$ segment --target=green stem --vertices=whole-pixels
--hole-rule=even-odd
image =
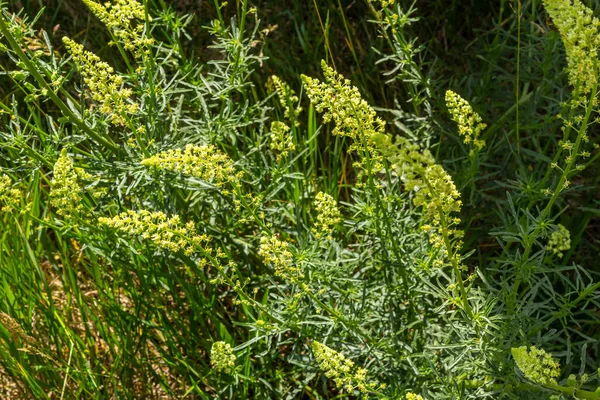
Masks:
[[[459,262],[457,258],[457,252],[454,251],[454,247],[450,238],[448,230],[449,226],[446,214],[440,209],[437,210],[439,217],[442,237],[446,248],[448,259],[450,260],[454,274],[458,282],[460,296],[463,304],[463,308],[467,314],[470,320],[474,321],[474,314],[468,300],[468,297],[460,269]],[[433,187],[425,175],[423,174],[422,178],[433,197],[436,193]],[[479,326],[475,324],[477,333],[479,335]]]
[[[517,0],[517,47],[516,70],[516,77],[515,90],[516,104],[515,125],[517,145],[517,151],[520,155],[520,137],[519,114],[519,110],[518,103],[519,105],[520,85],[520,66],[521,36],[521,0]]]
[[[450,260],[454,274],[457,280],[460,294],[464,309],[470,319],[474,321],[474,314],[468,300],[468,297],[460,269],[460,267],[449,236],[448,229],[448,224],[446,216],[442,211],[439,211],[441,230],[444,243],[448,253],[448,257]]]
[[[550,176],[553,170],[552,168],[547,168],[546,172],[540,184],[540,187],[544,187]],[[567,140],[573,125],[568,124],[565,129],[563,136],[563,140]],[[554,157],[552,163],[558,162],[559,158],[562,153],[562,148],[559,148]],[[569,115],[568,121],[572,121],[574,117],[575,113],[575,109],[571,108]],[[533,199],[529,204],[528,209],[532,207],[534,203]]]
[[[394,240],[392,228],[389,219],[386,215],[386,211],[383,205],[379,191],[374,183],[373,163],[371,158],[370,149],[370,145],[367,139],[367,134],[361,124],[360,129],[361,135],[360,139],[361,145],[364,150],[363,158],[366,160],[366,169],[369,188],[375,199],[377,209],[383,213],[383,220],[392,244],[392,251],[397,260],[400,260],[400,255],[397,247],[396,240]],[[410,293],[409,286],[408,277],[404,268],[398,268],[403,285],[407,293]],[[382,234],[382,230],[377,217],[375,221],[376,230],[379,237],[386,237]],[[355,115],[359,115],[357,111],[356,106],[352,103],[352,109]],[[388,253],[385,244],[382,244],[382,248],[385,253]],[[411,313],[412,311],[412,301],[411,304]]]
[[[596,400],[600,399],[600,393],[569,387],[562,386],[554,384],[550,384],[545,386],[548,388],[579,399],[585,399]]]
[[[213,0],[217,15],[222,27],[224,26],[224,21],[223,16],[221,10],[221,5],[219,4],[219,0]]]
[[[239,35],[238,39],[239,43],[242,43],[243,41],[245,25],[247,14],[248,0],[242,0],[242,6],[240,22],[239,29]]]
[[[591,92],[587,106],[585,116],[579,129],[575,144],[571,153],[571,160],[568,162],[556,187],[551,198],[540,215],[539,223],[532,233],[528,235],[528,239],[519,267],[521,268],[527,263],[536,238],[541,228],[541,223],[546,219],[558,197],[564,188],[564,186],[567,181],[579,154],[579,149],[588,127],[590,117],[595,105],[598,91],[598,82]],[[516,281],[511,291],[508,304],[511,311],[514,310],[514,303],[518,295],[518,290],[522,279],[522,275],[519,270]]]
[[[245,210],[249,212],[256,223],[269,235],[273,235],[272,229],[257,215],[254,209],[248,203],[244,195],[241,190],[241,188],[239,185],[235,185],[235,192],[239,200],[241,205]]]

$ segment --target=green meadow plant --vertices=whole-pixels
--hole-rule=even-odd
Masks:
[[[419,39],[442,11],[402,1],[362,1],[362,21],[371,35],[365,42],[351,35],[350,6],[314,1],[314,8],[323,50],[319,73],[289,74],[296,66],[281,66],[265,57],[265,45],[279,29],[260,20],[278,7],[246,1],[203,3],[203,16],[183,16],[164,1],[83,0],[80,8],[89,14],[85,32],[40,29],[50,9],[31,19],[12,4],[1,3],[0,26],[1,77],[0,119],[0,392],[5,398],[66,399],[343,399],[600,399],[599,329],[600,287],[594,219],[598,214],[597,131],[600,23],[593,10],[579,0],[527,1],[528,14],[506,17],[507,0],[499,5],[497,26],[469,43],[497,64],[448,78],[444,68],[459,70],[470,60],[439,66],[437,58],[449,55],[444,31],[453,21],[444,22],[441,41]],[[355,63],[365,43],[378,58],[370,71],[350,71],[334,52],[335,14],[339,16]],[[516,89],[502,81],[486,92],[502,61],[515,68]],[[540,46],[545,57],[540,78],[521,61],[538,56]],[[529,18],[532,30],[521,35],[521,24]],[[193,42],[205,39],[199,54]],[[364,85],[374,79],[382,88]]]

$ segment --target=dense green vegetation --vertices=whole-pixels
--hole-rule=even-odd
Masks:
[[[577,0],[426,1],[378,0],[249,1],[129,0],[0,1],[0,397],[14,399],[455,399],[600,399],[600,310],[598,116],[600,21],[597,2]]]

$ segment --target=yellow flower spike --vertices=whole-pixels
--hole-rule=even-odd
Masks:
[[[4,312],[0,311],[0,323],[11,335],[13,340],[18,339],[23,345],[22,349],[34,353],[42,354],[35,348],[38,343],[36,339],[28,334],[23,328],[20,323],[8,314]]]
[[[564,225],[559,224],[558,229],[551,234],[549,241],[546,248],[549,252],[561,258],[563,257],[563,252],[568,251],[571,246],[571,242],[570,233]]]
[[[191,255],[209,242],[209,237],[205,235],[199,235],[193,223],[189,222],[184,225],[178,215],[170,218],[162,212],[151,212],[147,210],[137,211],[129,210],[111,218],[101,217],[97,221],[102,225],[114,229],[119,232],[133,236],[138,236],[145,240],[149,241],[158,247],[174,252],[183,250],[185,255]]]
[[[350,146],[350,150],[369,152],[373,172],[383,169],[382,158],[374,142],[377,135],[385,133],[385,122],[376,115],[376,113],[362,97],[358,89],[351,85],[350,81],[346,79],[323,61],[322,66],[325,78],[325,82],[302,75],[301,77],[306,89],[307,94],[317,111],[324,113],[323,118],[324,122],[335,121],[335,127],[332,132],[335,135],[345,136],[353,139],[354,143]],[[360,162],[355,165],[360,168]]]
[[[325,376],[333,381],[338,388],[344,389],[351,394],[355,389],[364,394],[374,391],[377,387],[376,383],[371,383],[367,382],[367,370],[360,367],[356,367],[353,361],[347,358],[342,354],[317,341],[313,341],[312,346],[312,350],[320,369],[324,372]]]
[[[154,167],[160,170],[183,173],[197,178],[212,184],[221,189],[228,184],[234,187],[238,185],[243,173],[237,171],[232,160],[225,154],[221,152],[213,145],[188,145],[184,150],[178,149],[174,149],[161,152],[151,157],[142,160],[141,164],[148,167]]]
[[[50,203],[55,209],[57,214],[68,219],[75,217],[82,209],[81,202],[81,187],[78,182],[78,175],[68,154],[67,149],[63,149],[57,161],[54,166],[53,177],[50,183]]]
[[[421,150],[419,146],[408,142],[405,138],[398,138],[394,143],[389,135],[379,135],[375,140],[377,145],[404,182],[405,189],[409,191],[415,191],[414,204],[425,207],[429,216],[435,221],[437,212],[450,213],[460,211],[462,204],[459,193],[451,177],[440,165],[436,164],[429,150]],[[449,222],[454,224],[461,221],[452,217]]]
[[[21,191],[13,187],[13,183],[10,177],[3,173],[0,177],[0,210],[4,213],[9,214],[14,213],[15,210],[19,208],[20,203],[22,195]]]
[[[135,112],[137,108],[137,104],[129,103],[128,100],[132,93],[131,89],[122,88],[123,82],[123,78],[115,73],[114,69],[104,62],[94,53],[84,50],[83,46],[67,37],[63,37],[63,42],[76,63],[83,78],[90,91],[90,95],[93,100],[99,103],[101,112],[111,116],[111,122],[116,125],[124,125],[126,116]]]
[[[569,76],[569,83],[574,87],[573,98],[577,101],[589,94],[598,85],[598,52],[600,48],[600,36],[598,32],[600,21],[593,15],[593,11],[585,6],[580,0],[543,0],[543,4],[560,34],[566,50],[567,60],[567,66],[566,70]]]
[[[288,156],[289,152],[295,150],[295,146],[293,142],[292,137],[289,133],[290,129],[285,123],[278,121],[274,121],[271,126],[271,132],[270,136],[271,144],[270,148],[278,152],[277,161],[280,162],[284,158]]]
[[[466,144],[471,144],[479,151],[485,144],[485,142],[479,139],[480,133],[485,129],[487,125],[483,123],[481,117],[476,113],[468,102],[456,93],[448,89],[445,96],[446,104],[454,122],[458,124],[458,132]]]
[[[143,37],[144,30],[141,24],[134,26],[136,20],[143,21],[145,18],[145,13],[144,6],[136,0],[114,0],[111,2],[99,3],[92,0],[83,0],[84,4],[109,28],[115,37],[123,46],[127,50],[132,51],[135,56],[139,58],[148,51],[146,47],[152,43],[152,39]]]
[[[317,214],[317,222],[313,230],[317,238],[320,238],[324,235],[328,235],[328,239],[332,239],[330,233],[333,227],[341,221],[341,215],[335,200],[331,195],[321,192],[316,195],[314,203]]]
[[[512,348],[511,351],[516,364],[526,378],[537,384],[546,385],[550,384],[555,385],[557,379],[560,375],[560,364],[552,358],[552,355],[547,353],[544,350],[531,346],[528,350],[526,346],[516,348]]]
[[[302,272],[298,266],[294,264],[293,256],[289,248],[290,247],[289,243],[280,240],[275,236],[267,236],[261,236],[259,249],[258,253],[265,263],[273,266],[275,275],[293,284],[297,284],[304,276]]]
[[[382,10],[388,7],[392,7],[396,2],[396,0],[369,0],[369,2],[374,4],[378,2]]]
[[[284,117],[294,121],[296,126],[300,123],[296,120],[303,108],[299,104],[299,100],[297,95],[295,94],[294,90],[291,89],[287,83],[277,76],[275,75],[270,77],[270,81],[282,107],[284,110]],[[297,104],[296,108],[292,108],[294,104]]]
[[[231,373],[232,369],[235,367],[236,357],[233,350],[229,344],[222,341],[214,342],[211,349],[211,364],[216,372],[223,372],[227,374]]]

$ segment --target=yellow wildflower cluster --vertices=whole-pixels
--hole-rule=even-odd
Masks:
[[[591,93],[598,84],[598,51],[600,47],[600,36],[598,32],[600,21],[593,14],[593,10],[589,9],[579,0],[543,0],[544,6],[561,35],[566,50],[567,60],[567,70],[569,77],[569,82],[574,88],[573,96],[576,101]]]
[[[456,248],[461,246],[462,231],[453,228],[461,220],[451,217],[451,213],[460,211],[462,204],[459,193],[451,177],[441,166],[436,164],[434,158],[428,150],[421,150],[418,145],[409,143],[406,139],[400,138],[394,143],[389,135],[385,134],[385,122],[377,117],[375,112],[361,96],[357,88],[351,86],[349,81],[322,62],[325,78],[325,83],[302,75],[309,96],[319,113],[325,111],[324,118],[326,122],[332,120],[337,124],[332,133],[349,137],[365,144],[371,157],[375,162],[374,171],[383,167],[383,157],[387,159],[392,168],[396,169],[404,182],[406,190],[415,192],[414,203],[418,206],[423,206],[435,229],[428,225],[425,230],[430,231],[432,244],[437,247],[448,244],[439,232],[443,233],[447,238],[456,238],[450,245]],[[456,254],[452,249],[446,248],[448,255],[452,257]]]
[[[178,149],[173,149],[162,152],[141,161],[142,165],[168,171],[177,172],[192,176],[199,179],[212,184],[219,188],[223,188],[227,183],[237,187],[243,175],[243,172],[238,172],[234,166],[234,162],[225,154],[221,152],[213,145],[187,145],[184,150]]]
[[[307,94],[318,112],[324,112],[324,122],[334,121],[336,125],[332,132],[335,135],[347,136],[355,141],[349,149],[368,153],[372,162],[371,168],[374,172],[383,169],[382,159],[374,143],[374,138],[385,131],[385,122],[377,117],[376,113],[362,97],[358,89],[351,85],[350,81],[346,79],[323,61],[322,66],[325,78],[325,82],[302,75],[302,79],[306,87]],[[354,166],[361,167],[362,163],[358,162]]]
[[[210,241],[208,235],[198,235],[195,227],[193,221],[183,224],[179,216],[175,216],[170,218],[161,211],[151,212],[147,210],[135,211],[129,210],[111,218],[101,217],[97,220],[100,224],[126,234],[140,236],[143,240],[148,240],[158,247],[175,252],[183,250],[185,255],[191,255],[201,247]]]
[[[296,127],[299,123],[297,119],[302,109],[300,105],[298,96],[295,94],[294,90],[290,88],[288,84],[276,75],[270,77],[269,82],[277,95],[282,108],[284,109],[284,116],[293,122]]]
[[[326,377],[333,380],[336,386],[341,389],[345,389],[348,393],[352,394],[356,388],[362,393],[366,394],[377,389],[376,383],[367,383],[366,378],[367,370],[360,367],[356,368],[354,362],[346,357],[342,354],[314,340],[312,346],[312,350],[321,370],[324,372]]]
[[[123,46],[127,50],[133,51],[135,56],[139,57],[144,53],[148,51],[146,47],[154,41],[152,39],[143,37],[145,27],[141,24],[133,27],[134,20],[145,20],[145,14],[144,6],[135,0],[113,0],[113,2],[98,3],[92,0],[83,0],[84,4],[109,28],[115,37]]]
[[[391,167],[395,169],[403,181],[406,191],[416,191],[413,201],[415,205],[424,207],[431,224],[423,226],[423,230],[431,234],[430,239],[435,248],[441,248],[445,243],[439,232],[444,231],[451,237],[458,239],[453,245],[458,248],[461,246],[460,239],[463,235],[462,231],[452,228],[460,223],[460,219],[451,216],[452,213],[460,212],[462,204],[459,193],[450,175],[439,165],[435,161],[429,150],[421,150],[419,146],[409,142],[403,138],[398,138],[394,143],[390,136],[381,134],[375,140],[382,153],[388,160]],[[452,249],[445,249],[450,253]]]
[[[259,249],[258,253],[265,263],[273,266],[275,275],[293,284],[298,283],[304,276],[302,272],[298,266],[294,264],[293,256],[289,248],[290,247],[289,243],[280,240],[275,236],[271,235],[261,236]]]
[[[13,183],[10,177],[3,173],[0,177],[0,210],[4,213],[12,213],[19,207],[21,198],[21,191],[13,187]]]
[[[483,123],[481,117],[475,112],[467,101],[453,91],[447,90],[445,96],[446,104],[454,122],[458,124],[458,133],[465,139],[463,139],[466,144],[472,144],[477,151],[484,147],[485,142],[479,138],[480,133],[485,129],[487,125]],[[472,154],[475,150],[471,150]]]
[[[216,372],[223,372],[229,374],[235,366],[236,358],[235,353],[234,355],[233,350],[229,344],[222,341],[218,341],[213,343],[211,350],[211,364]]]
[[[417,394],[415,394],[411,392],[412,393],[407,393],[405,397],[406,399],[407,400],[423,400],[423,397]]]
[[[270,136],[271,142],[271,149],[278,151],[277,160],[279,163],[283,158],[288,156],[289,151],[295,150],[295,146],[293,142],[292,137],[289,133],[290,129],[285,123],[278,121],[274,121],[271,126],[271,132]]]
[[[63,149],[57,161],[54,166],[53,173],[53,177],[50,183],[50,203],[56,210],[57,214],[66,218],[70,219],[78,215],[82,208],[80,203],[81,199],[81,193],[82,189],[78,182],[78,175],[68,154],[67,149]]]
[[[560,258],[564,257],[563,256],[563,252],[569,250],[571,246],[571,242],[570,233],[565,226],[558,224],[558,230],[554,231],[551,235],[548,243],[546,249],[554,255],[556,255]]]
[[[551,354],[546,353],[544,350],[531,346],[528,351],[526,346],[516,348],[512,348],[511,351],[518,368],[519,368],[525,377],[535,383],[543,385],[556,384],[556,380],[560,375],[560,367],[559,362],[554,360]]]
[[[122,88],[123,82],[123,78],[115,73],[114,69],[106,63],[101,61],[99,57],[93,53],[84,50],[83,46],[67,37],[63,37],[63,42],[74,60],[78,65],[80,72],[84,79],[85,84],[88,86],[92,99],[101,104],[100,111],[103,113],[111,116],[112,123],[116,125],[125,125],[126,115],[133,114],[137,109],[137,104],[127,102],[132,93],[131,89]]]
[[[322,238],[325,234],[331,241],[331,237],[330,233],[334,225],[335,225],[341,221],[341,215],[334,198],[330,195],[324,192],[320,192],[316,195],[314,204],[317,212],[317,222],[315,227],[313,230],[317,238]]]

